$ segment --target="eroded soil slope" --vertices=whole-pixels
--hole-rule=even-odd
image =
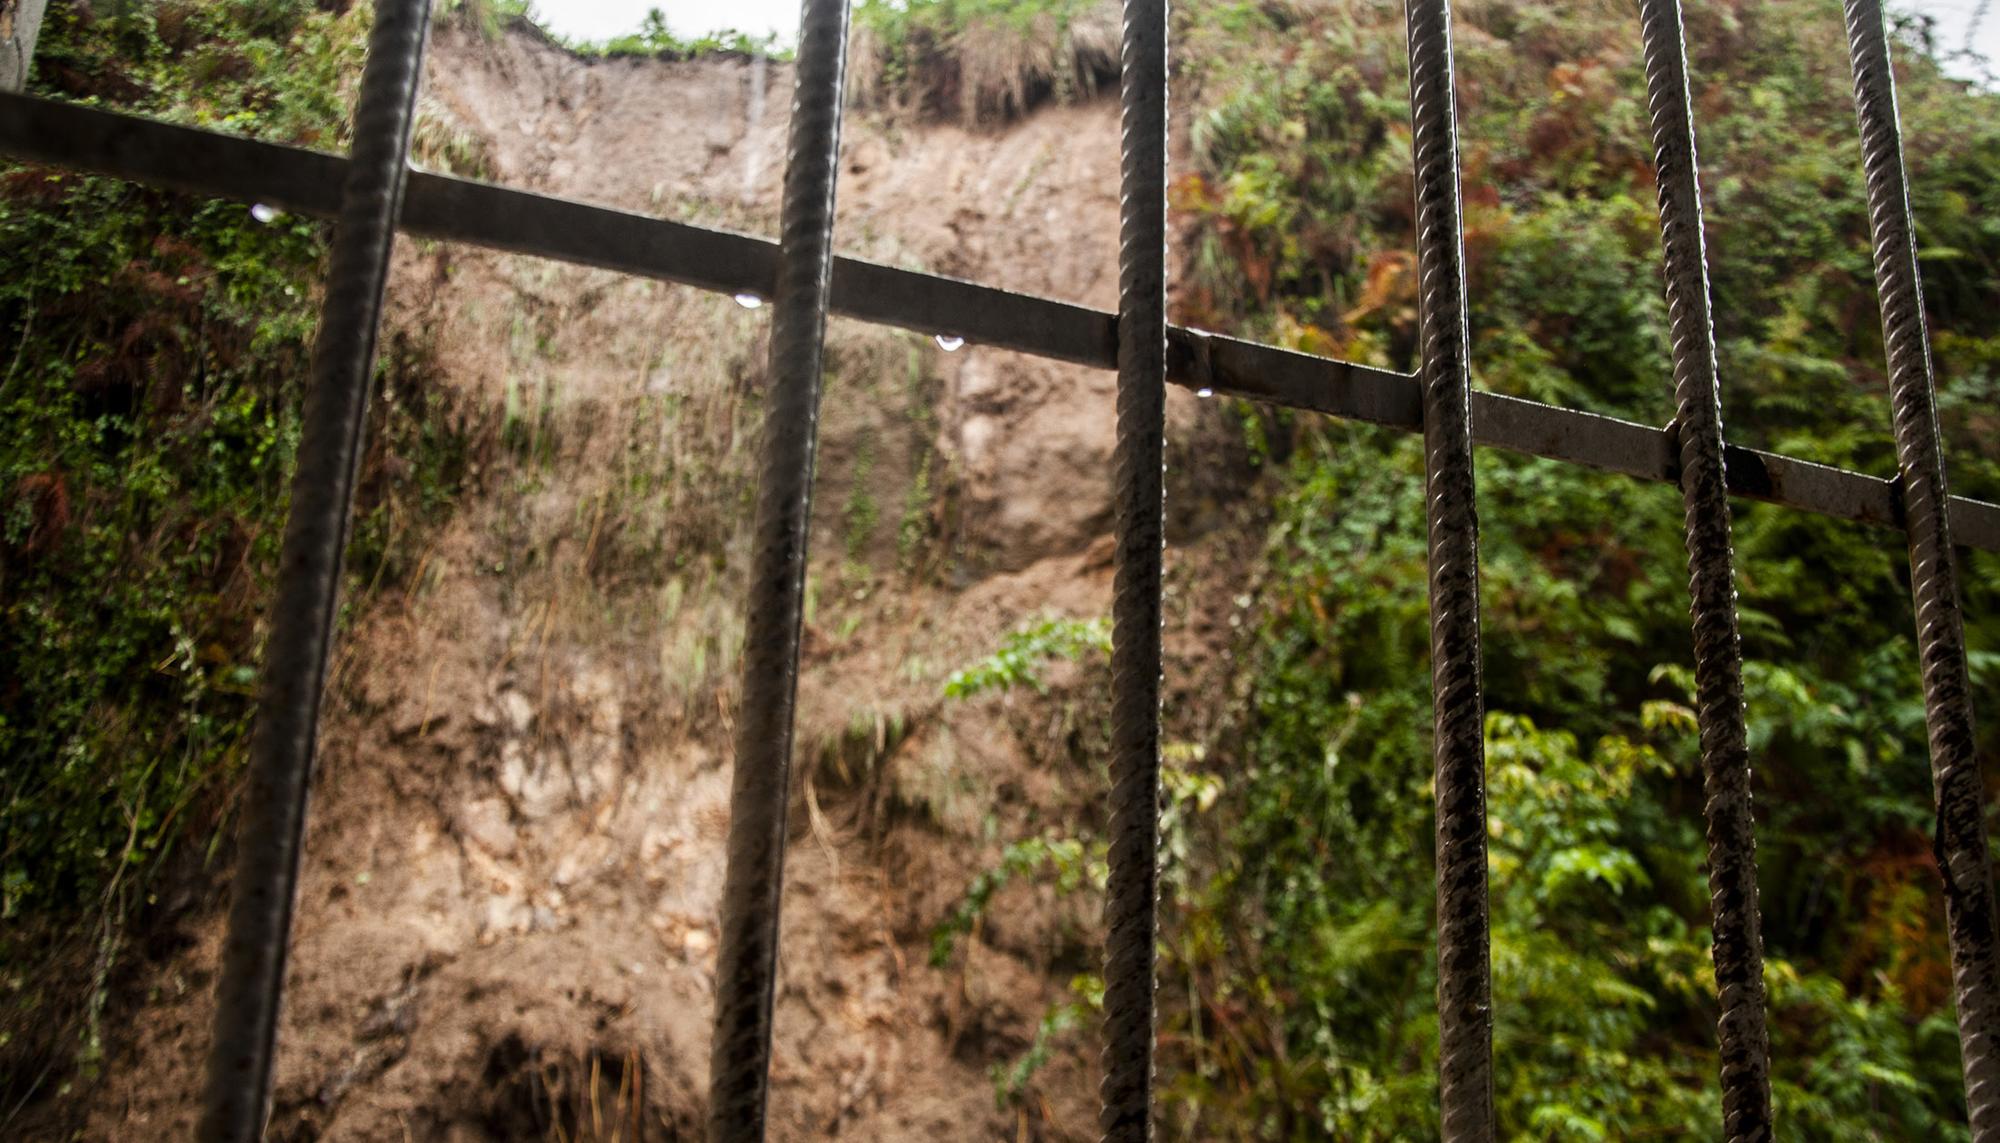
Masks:
[[[704,1097],[748,514],[769,312],[693,291],[532,260],[404,240],[393,287],[394,328],[433,349],[461,417],[482,444],[468,494],[402,581],[361,594],[336,665],[296,931],[273,1137],[334,1140],[693,1137]],[[997,1100],[991,1069],[1018,1061],[1074,975],[1095,967],[1097,899],[1025,882],[1003,890],[948,969],[930,966],[931,930],[1010,840],[1096,827],[1103,779],[1100,663],[1051,667],[1046,697],[1029,691],[947,702],[941,684],[1026,621],[1108,612],[1112,376],[836,320],[830,338],[774,1073],[773,1120],[779,1139],[1091,1138],[1096,1081],[1087,1036],[1064,1037],[1019,1099]],[[430,67],[424,153],[510,185],[768,234],[774,229],[791,72],[760,60],[582,61],[522,31],[490,43],[460,28],[441,28]],[[851,119],[840,186],[839,248],[855,254],[1108,307],[1115,297],[1117,124],[1112,102],[1041,111],[1000,133]],[[197,909],[183,950],[148,969],[152,992],[91,1106],[94,1139],[177,1138],[192,1125],[221,917]],[[1224,638],[1230,591],[1205,604],[1183,586],[1199,569],[1240,565],[1248,531],[1222,527],[1177,553],[1170,642],[1190,662]],[[1220,416],[1176,395],[1177,446],[1218,431]],[[1216,679],[1188,670],[1170,704],[1193,711]]]

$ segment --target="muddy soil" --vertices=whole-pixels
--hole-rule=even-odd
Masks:
[[[392,288],[393,327],[432,350],[460,414],[486,444],[464,500],[403,581],[360,593],[335,666],[296,925],[272,1138],[292,1140],[676,1139],[698,1137],[706,1078],[748,517],[769,311],[684,289],[556,264],[404,239]],[[1047,688],[947,702],[942,683],[1027,621],[1108,613],[1113,376],[969,346],[947,354],[929,337],[835,321],[830,333],[773,1075],[775,1139],[1082,1139],[1096,1136],[1092,1036],[1067,1032],[1018,1095],[1002,1098],[993,1075],[1030,1051],[1042,1018],[1097,961],[1097,898],[1029,881],[1005,889],[945,967],[931,965],[932,930],[1009,841],[1101,825],[1103,664],[1052,666]],[[750,59],[585,61],[519,30],[494,41],[451,26],[436,36],[424,105],[426,157],[511,185],[753,232],[773,232],[791,72]],[[843,252],[1111,308],[1115,296],[1117,110],[1103,100],[1040,111],[1000,131],[853,118],[844,147],[837,236]],[[194,1114],[222,917],[212,907],[186,918],[183,947],[144,967],[148,1003],[131,1018],[90,1102],[91,1139],[185,1138]],[[1169,640],[1183,666],[1168,706],[1183,723],[1202,723],[1227,679],[1213,652],[1228,643],[1233,583],[1254,554],[1257,532],[1198,493],[1204,525],[1175,552]],[[1220,411],[1175,394],[1176,455],[1229,430]]]

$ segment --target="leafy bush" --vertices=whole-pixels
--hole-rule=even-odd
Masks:
[[[778,48],[776,34],[752,35],[732,29],[717,31],[690,39],[683,39],[674,35],[667,25],[664,13],[658,7],[649,10],[637,32],[613,38],[600,45],[575,45],[596,54],[661,56],[680,59],[695,58],[717,52],[790,59],[791,51]]]
[[[1241,662],[1240,731],[1207,744],[1207,771],[1240,775],[1201,819],[1163,902],[1163,989],[1169,1120],[1184,1137],[1389,1139],[1437,1134],[1428,646],[1421,446],[1375,429],[1244,413],[1275,509]],[[1508,454],[1480,454],[1496,1038],[1501,1125],[1516,1138],[1591,1140],[1701,1132],[1718,1114],[1712,974],[1679,496],[1674,491]],[[1738,504],[1736,528],[1778,1112],[1787,1132],[1810,1138],[1966,1138],[1936,871],[1929,856],[1930,788],[1904,556],[1896,536],[1787,510]],[[1414,363],[1416,309],[1401,5],[1349,0],[1329,6],[1211,3],[1178,10],[1194,169],[1171,188],[1186,261],[1181,320],[1395,368]],[[1459,64],[1476,383],[1495,390],[1664,424],[1672,402],[1636,20],[1629,11],[1576,4],[1462,4]],[[1727,415],[1732,438],[1879,474],[1893,471],[1866,223],[1839,16],[1799,0],[1743,4],[1690,4]],[[1996,389],[2000,247],[1996,96],[1946,80],[1916,40],[1904,44],[1902,92],[1954,483],[1988,497],[2000,486],[1990,398]],[[1029,629],[953,680],[959,692],[1026,683],[1061,641]],[[1968,554],[1965,585],[1982,700],[1994,698],[1994,560]],[[1028,874],[1049,840],[1032,838],[1006,853],[993,879]],[[993,886],[982,878],[939,933],[962,935]]]
[[[0,970],[10,983],[0,999],[0,1096],[16,1110],[49,1078],[97,1057],[103,1011],[133,923],[173,909],[191,879],[164,875],[201,868],[225,834],[254,701],[265,609],[287,500],[324,249],[323,224],[231,203],[202,201],[43,168],[0,165],[0,244],[14,253],[0,295],[0,649]],[[51,6],[36,65],[43,94],[104,101],[152,115],[298,143],[338,146],[368,12],[334,15],[309,2],[232,2],[130,4],[100,18],[82,3]],[[396,581],[421,531],[442,515],[466,466],[468,437],[430,373],[425,346],[402,335],[386,338],[350,567],[361,585]]]
[[[1025,684],[1039,692],[1046,691],[1039,672],[1042,663],[1051,658],[1075,660],[1092,651],[1108,655],[1110,648],[1110,625],[1105,619],[1080,620],[1052,618],[1022,627],[1005,638],[1000,649],[987,658],[951,674],[942,691],[947,698],[968,698],[990,690],[1003,689]]]
[[[434,19],[441,21],[451,19],[463,20],[489,40],[498,38],[509,26],[522,21],[532,22],[535,14],[533,0],[438,0],[433,9]]]
[[[1191,1135],[1399,1139],[1436,1134],[1428,658],[1420,449],[1411,438],[1293,419],[1264,444],[1277,506],[1245,662],[1246,737],[1210,745],[1232,773],[1209,868],[1169,917],[1169,967],[1200,986],[1170,1021],[1177,1118]],[[1498,1095],[1503,1129],[1536,1139],[1613,1139],[1672,1133],[1715,1121],[1714,1022],[1679,501],[1674,492],[1507,454],[1480,454]],[[1762,506],[1738,505],[1737,537],[1779,1114],[1800,1137],[1965,1138],[1936,873],[1928,855],[1929,781],[1903,553],[1895,535]],[[1329,7],[1218,4],[1183,13],[1196,169],[1174,189],[1190,259],[1187,320],[1404,369],[1416,345],[1401,6],[1354,0]],[[1662,424],[1672,410],[1636,18],[1628,10],[1583,4],[1457,4],[1468,264],[1477,384]],[[1791,0],[1746,4],[1688,6],[1731,437],[1881,474],[1893,471],[1858,154],[1838,12]],[[1984,178],[1996,155],[1995,95],[1944,79],[1916,39],[1902,45],[1902,92],[1956,488],[1988,496],[2000,480],[1991,420],[1971,410],[1993,388],[1996,283],[2000,197]],[[1976,649],[1997,634],[1990,557],[1974,555],[1964,577]]]

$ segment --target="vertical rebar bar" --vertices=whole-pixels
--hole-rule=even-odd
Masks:
[[[1734,1143],[1770,1140],[1773,1128],[1751,781],[1728,499],[1724,465],[1724,439],[1693,116],[1680,0],[1640,0],[1647,84],[1656,161],[1666,294],[1669,307],[1694,647],[1697,716],[1701,743],[1714,962],[1720,1011],[1718,1026],[1724,1138]]]
[[[1155,981],[1164,518],[1164,434],[1166,347],[1166,194],[1168,39],[1166,0],[1124,0],[1121,60],[1121,203],[1116,454],[1115,458],[1116,562],[1113,603],[1111,829],[1106,909],[1107,939],[1101,1127],[1104,1139],[1118,1143],[1151,1140],[1155,1031]]]
[[[430,13],[430,0],[379,0],[353,119],[351,158],[331,248],[322,319],[311,360],[310,379],[246,780],[231,912],[223,952],[200,1138],[211,1143],[242,1143],[261,1138],[271,1094],[271,1078],[321,700],[368,407],[380,315],[407,169],[407,158]]]
[[[1864,166],[1903,507],[1907,534],[1935,799],[1934,847],[1946,893],[1947,919],[1968,1110],[1975,1143],[2000,1142],[2000,936],[1982,808],[1983,786],[1976,756],[1968,672],[1931,361],[1888,39],[1880,0],[1844,0]]]
[[[780,223],[780,250],[770,346],[770,393],[763,431],[734,767],[725,883],[722,895],[715,1023],[711,1052],[709,1138],[717,1142],[764,1139],[800,635],[820,397],[848,27],[848,0],[804,0]]]
[[[1408,20],[1419,275],[1420,383],[1423,410],[1434,721],[1440,1106],[1442,1137],[1447,1143],[1494,1139],[1491,1004],[1477,530],[1470,418],[1470,375],[1451,26],[1448,0],[1408,0]]]

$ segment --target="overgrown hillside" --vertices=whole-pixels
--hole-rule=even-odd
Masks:
[[[1174,960],[1196,999],[1176,1016],[1178,1119],[1202,1133],[1400,1138],[1435,1134],[1426,657],[1420,458],[1414,441],[1319,421],[1245,417],[1267,448],[1275,519],[1243,645],[1246,697],[1233,731],[1210,752],[1230,781],[1205,877],[1181,896]],[[1598,1139],[1715,1133],[1713,1022],[1679,502],[1673,491],[1488,452],[1480,456],[1499,1099],[1504,1128],[1517,1138]],[[1964,1137],[1906,569],[1898,537],[1766,507],[1738,505],[1737,528],[1779,1114],[1790,1138]],[[1399,6],[1359,1],[1318,6],[1220,5],[1186,13],[1182,70],[1191,91],[1188,173],[1176,187],[1189,257],[1180,304],[1190,321],[1406,369],[1415,339],[1406,85]],[[1490,389],[1664,424],[1671,390],[1637,20],[1627,4],[1457,4],[1475,378]],[[1727,419],[1733,439],[1886,475],[1893,467],[1857,145],[1838,5],[1792,0],[1715,0],[1688,6]],[[2000,489],[2000,435],[1995,435],[2000,100],[1941,78],[1916,28],[1902,42],[1902,96],[1955,486],[1986,497]],[[1997,700],[1995,562],[1976,555],[1965,577],[1980,703]]]
[[[94,1074],[135,949],[152,947],[191,905],[223,831],[251,714],[260,635],[297,437],[300,383],[316,315],[322,228],[315,223],[48,170],[0,166],[0,241],[9,265],[0,287],[0,408],[0,883],[0,1113],[10,1117],[77,1067]],[[40,90],[292,143],[339,148],[367,13],[323,13],[310,4],[143,5],[99,18],[85,5],[51,5],[37,60]],[[358,606],[400,575],[409,537],[444,510],[464,462],[465,428],[430,382],[419,329],[386,340],[351,567]]]
[[[764,315],[725,299],[526,259],[404,241],[301,899],[274,1138],[680,1138],[700,1119]],[[34,169],[3,169],[0,232],[23,268],[0,286],[0,510],[0,912],[0,1136],[108,1139],[184,1134],[206,1035],[228,833],[324,236],[319,225]],[[1109,555],[1110,376],[838,321],[831,333],[773,1098],[782,1137],[1083,1139],[1093,1134]],[[1419,453],[1407,437],[1175,394],[1172,415],[1162,1123],[1171,1138],[1402,1139],[1436,1135],[1427,661]],[[1516,1139],[1709,1138],[1716,1118],[1711,987],[1679,501],[1673,489],[1481,453],[1498,1072],[1503,1130]],[[1806,1139],[1965,1138],[1904,556],[1895,534],[1739,504],[1737,524],[1781,1130]],[[1177,320],[1404,369],[1415,343],[1407,91],[1397,4],[1190,1],[1176,17]],[[1599,0],[1467,0],[1457,12],[1476,382],[1492,389],[1664,423],[1671,394],[1635,10]],[[1109,307],[1116,271],[1115,12],[1080,0],[916,0],[859,6],[838,242],[846,252]],[[1731,437],[1886,475],[1889,429],[1843,36],[1832,0],[1694,0],[1688,8]],[[679,45],[653,26],[605,51],[576,51],[518,22],[510,0],[465,0],[439,26],[418,135],[422,161],[498,182],[746,230],[773,229],[790,70],[735,41]],[[336,148],[367,7],[160,0],[117,10],[53,3],[37,80],[44,92]],[[1996,97],[1941,78],[1916,27],[1902,44],[1902,100],[1956,490],[2000,496],[2000,114]],[[1988,762],[1999,695],[1995,561],[1969,556],[1965,580]]]

